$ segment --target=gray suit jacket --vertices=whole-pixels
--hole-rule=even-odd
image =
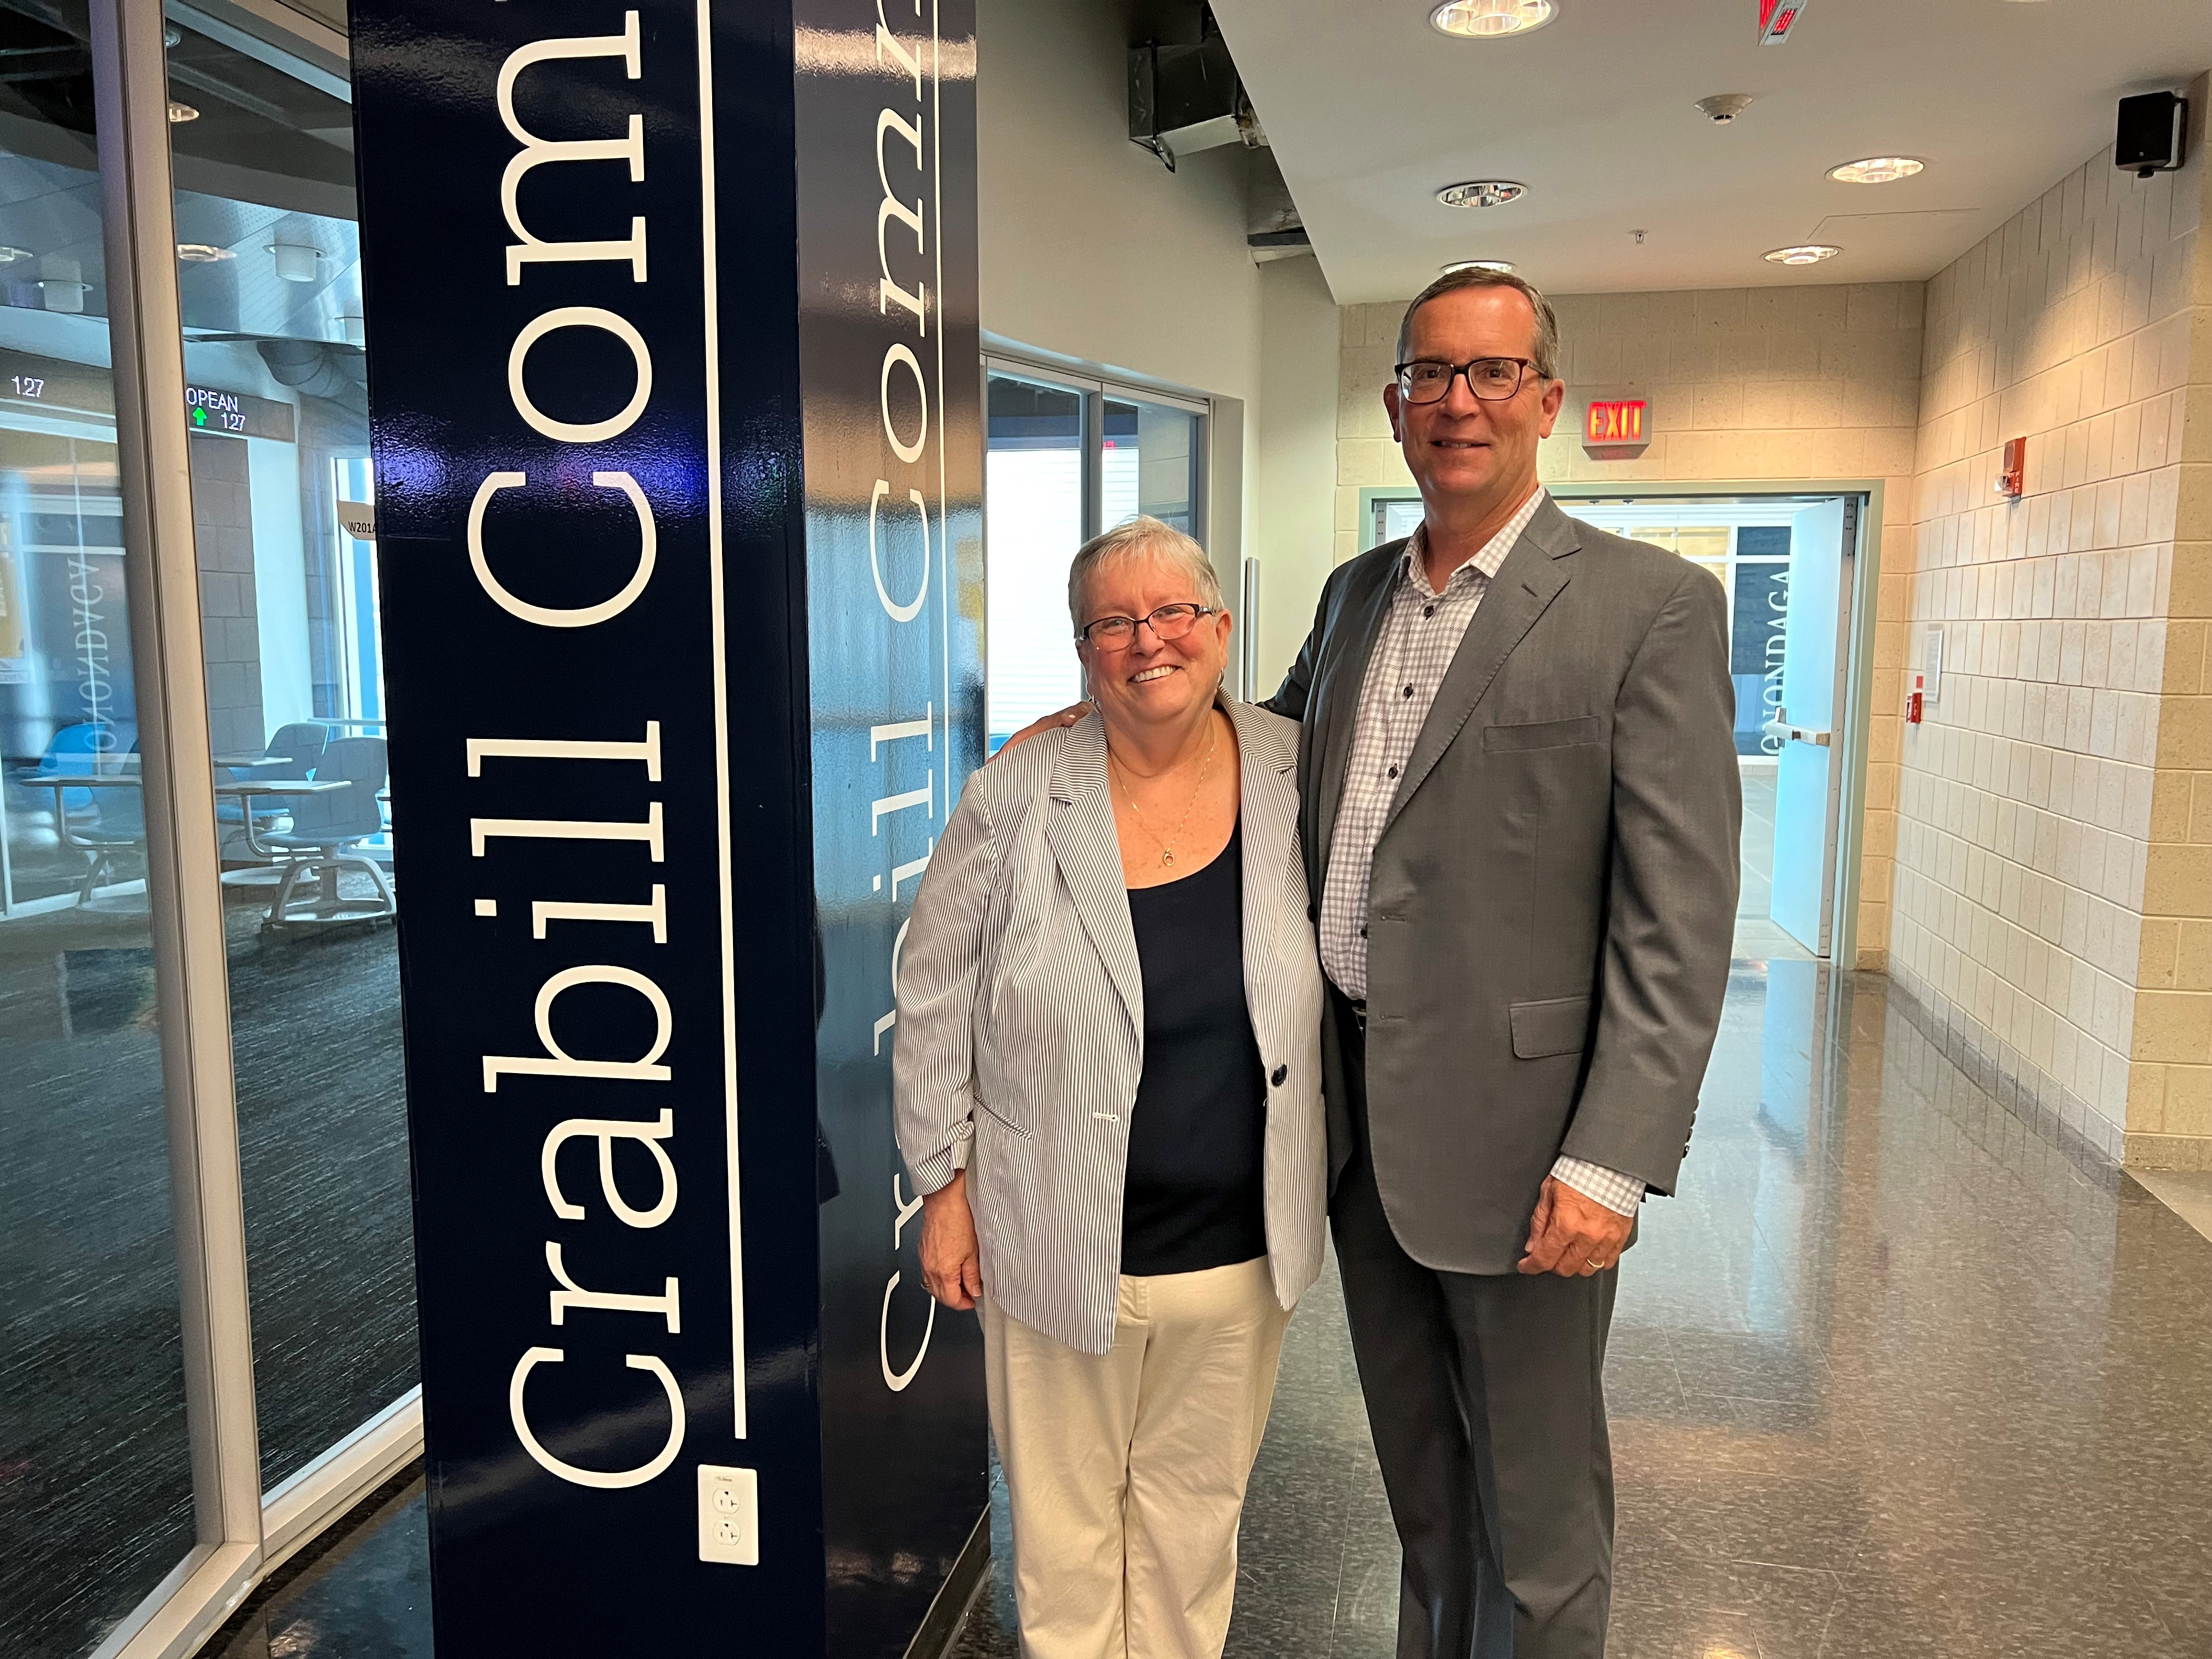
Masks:
[[[1726,985],[1737,890],[1741,800],[1723,591],[1709,574],[1672,554],[1577,523],[1547,500],[1500,568],[1467,631],[1413,749],[1371,865],[1366,1080],[1374,1174],[1395,1235],[1409,1254],[1431,1268],[1505,1273],[1518,1261],[1541,1182],[1561,1152],[1640,1177],[1655,1191],[1671,1192],[1685,1152]],[[1406,543],[1392,542],[1343,565],[1328,580],[1309,641],[1269,707],[1299,720],[1304,839],[1312,891],[1321,893],[1364,677]],[[1327,1051],[1333,1186],[1352,1146],[1334,1034]]]
[[[900,957],[895,1075],[897,1139],[919,1192],[934,1192],[967,1166],[985,1291],[1006,1314],[1085,1352],[1107,1352],[1114,1337],[1129,1127],[1144,1060],[1142,980],[1109,791],[1104,730],[1095,713],[1072,727],[1034,738],[972,774],[923,877]],[[1266,1232],[1274,1291],[1286,1310],[1318,1275],[1325,1227],[1326,1139],[1321,1101],[1322,980],[1313,939],[1297,829],[1297,728],[1261,708],[1225,700],[1241,751],[1243,973],[1251,1024],[1268,1079],[1265,1166]]]

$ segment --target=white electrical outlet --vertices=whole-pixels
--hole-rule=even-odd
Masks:
[[[759,1561],[757,1472],[751,1469],[702,1465],[698,1469],[699,1559],[707,1562],[757,1566]]]

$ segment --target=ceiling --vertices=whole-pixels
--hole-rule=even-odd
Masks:
[[[1213,9],[1340,303],[1401,300],[1420,289],[1448,259],[1502,257],[1550,291],[1570,293],[1922,279],[1931,276],[2110,142],[2118,96],[2185,86],[2212,64],[2212,3],[2190,0],[1812,0],[1785,44],[1757,45],[1757,0],[1562,0],[1553,22],[1528,35],[1490,41],[1444,38],[1426,24],[1431,0],[1212,0]],[[1879,187],[1829,182],[1826,169],[1850,159],[1896,153],[1926,160],[1921,176]],[[1447,209],[1434,199],[1439,187],[1476,178],[1520,180],[1530,188],[1521,201],[1489,210]],[[1844,255],[1796,270],[1763,261],[1766,249],[1813,240],[1842,245]],[[1692,104],[1723,92],[1753,93],[1759,100],[1729,125],[1711,125]]]

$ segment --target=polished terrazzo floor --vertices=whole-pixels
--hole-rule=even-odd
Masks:
[[[1832,978],[1808,963],[1739,963],[1680,1197],[1653,1204],[1624,1278],[1608,1371],[1620,1495],[1613,1659],[1841,1659],[1928,1654],[1954,1659],[2180,1659],[2212,1653],[2212,1243],[2135,1181],[2041,1138],[1978,1090],[1904,1017],[1880,978]],[[1378,1659],[1393,1652],[1398,1551],[1370,1451],[1332,1273],[1291,1322],[1274,1412],[1248,1504],[1231,1654],[1242,1659]],[[412,1659],[428,1651],[421,1501],[403,1492],[295,1583],[258,1599],[213,1650],[228,1659]],[[963,1659],[1015,1655],[1009,1591],[998,1570],[954,1650]]]

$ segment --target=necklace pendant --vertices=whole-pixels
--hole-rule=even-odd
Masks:
[[[1172,866],[1175,861],[1173,854],[1171,850],[1164,850],[1162,858],[1163,866]]]

